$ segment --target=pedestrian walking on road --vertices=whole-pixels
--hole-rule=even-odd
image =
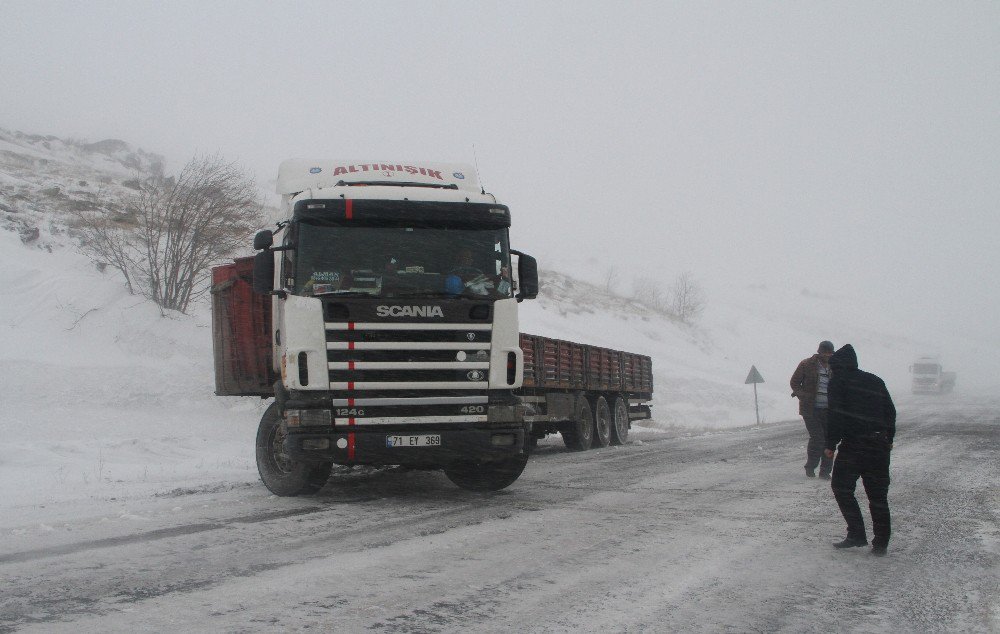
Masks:
[[[835,349],[831,341],[822,341],[818,347],[817,353],[801,361],[791,377],[790,384],[793,396],[799,398],[799,412],[804,421],[809,437],[805,467],[806,477],[816,477],[815,468],[820,467],[819,477],[826,479],[830,478],[832,460],[824,455],[823,450],[826,437],[826,429],[828,414],[828,387],[830,372],[828,361]]]
[[[847,538],[833,545],[838,548],[860,547],[868,544],[864,522],[855,493],[857,479],[861,478],[868,497],[873,527],[872,553],[881,556],[886,554],[891,531],[891,522],[887,496],[890,482],[889,467],[895,432],[896,411],[890,395],[882,379],[873,374],[859,370],[856,353],[849,343],[838,350],[829,360],[833,373],[829,388],[829,419],[824,454],[828,458],[836,457],[833,468],[831,488],[847,524]]]

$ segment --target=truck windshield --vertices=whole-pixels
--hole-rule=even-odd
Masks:
[[[914,364],[913,371],[916,374],[937,374],[939,367],[937,364],[919,364]]]
[[[379,297],[451,297],[504,299],[512,296],[507,229],[458,229],[431,227],[380,227],[360,226],[346,227],[303,223],[299,223],[295,262],[294,293],[307,296],[329,296],[342,295]]]

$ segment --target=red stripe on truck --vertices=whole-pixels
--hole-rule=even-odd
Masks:
[[[356,434],[352,432],[348,434],[348,460],[352,462],[355,458],[356,452]],[[348,417],[348,426],[355,426],[355,417]]]

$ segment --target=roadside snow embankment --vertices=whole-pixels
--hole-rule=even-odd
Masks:
[[[0,377],[3,387],[0,421],[4,450],[0,456],[0,473],[6,504],[21,505],[85,496],[125,498],[153,490],[222,479],[243,481],[257,478],[253,460],[253,434],[258,404],[250,399],[221,399],[214,396],[209,315],[206,310],[194,316],[164,315],[152,303],[128,294],[113,273],[101,274],[83,256],[63,250],[49,253],[22,245],[15,234],[0,231],[0,323],[4,344],[0,352]]]

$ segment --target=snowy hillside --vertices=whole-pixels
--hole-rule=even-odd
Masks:
[[[82,496],[129,498],[183,487],[212,488],[257,481],[252,442],[263,403],[257,398],[215,398],[208,306],[202,302],[190,315],[162,314],[152,303],[126,293],[114,271],[100,272],[75,250],[65,227],[66,209],[92,199],[102,187],[122,187],[136,166],[156,170],[162,159],[115,143],[87,145],[0,131],[0,185],[3,219],[0,234],[0,328],[4,344],[0,352],[0,432],[5,441],[0,466],[6,502],[15,506]],[[543,290],[538,300],[522,304],[522,331],[648,354],[654,359],[654,417],[635,436],[667,429],[695,431],[755,424],[753,389],[743,381],[754,364],[767,381],[758,387],[762,422],[775,422],[797,418],[796,400],[789,398],[787,379],[800,359],[812,353],[821,338],[856,345],[863,366],[884,376],[903,407],[907,400],[907,365],[929,345],[904,329],[898,316],[880,315],[839,298],[797,289],[774,289],[761,285],[706,288],[707,311],[695,326],[686,326],[631,301],[625,288],[609,294],[596,282],[603,263],[591,259],[577,266],[541,261],[543,269],[561,269],[573,275],[543,270]],[[986,344],[943,329],[939,339],[972,360]],[[960,390],[970,384],[960,371]]]
[[[60,139],[56,137],[25,134],[0,128],[0,228],[17,232],[25,243],[34,243],[49,248],[66,242],[66,226],[72,226],[74,213],[107,209],[111,200],[128,191],[137,174],[163,174],[165,161],[163,157],[134,148],[121,140],[109,139],[93,143]]]

